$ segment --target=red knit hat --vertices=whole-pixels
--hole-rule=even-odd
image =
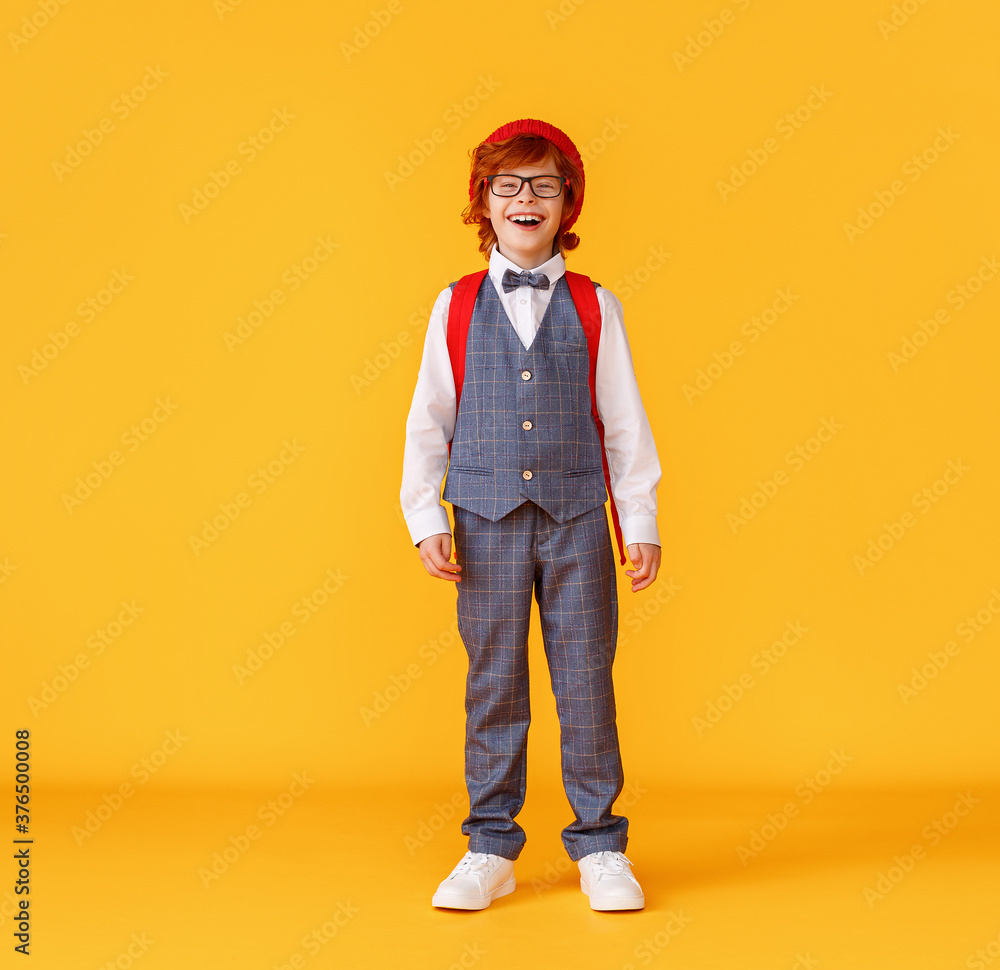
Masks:
[[[521,133],[539,136],[549,141],[567,156],[579,174],[579,189],[572,212],[563,226],[563,231],[568,230],[575,222],[579,215],[583,202],[585,182],[583,163],[580,154],[572,141],[563,131],[544,121],[533,119],[521,119],[501,125],[483,141],[491,143],[502,141]],[[470,201],[475,197],[476,186],[470,176],[469,193]]]

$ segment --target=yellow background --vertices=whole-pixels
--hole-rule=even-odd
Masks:
[[[660,965],[791,967],[808,949],[821,966],[956,966],[998,934],[995,881],[961,867],[995,863],[1000,765],[997,744],[998,435],[996,417],[998,202],[998,10],[985,0],[807,3],[563,4],[173,2],[17,3],[3,13],[2,370],[3,744],[21,727],[33,732],[35,966],[86,966],[114,960],[145,927],[156,937],[141,966],[279,966],[299,948],[310,966],[450,965],[477,939],[483,968],[536,957],[540,965],[625,966],[677,910],[695,914]],[[567,131],[586,156],[586,199],[569,263],[621,297],[635,366],[665,473],[658,493],[663,562],[659,584],[633,597],[621,574],[621,638],[615,671],[625,775],[634,785],[630,855],[647,890],[647,911],[617,919],[588,911],[557,837],[570,818],[559,778],[558,727],[535,624],[526,848],[516,895],[473,917],[431,911],[428,896],[462,853],[465,652],[454,631],[454,588],[425,576],[398,512],[403,429],[429,309],[441,287],[484,264],[459,214],[467,199],[468,150],[502,122],[537,116]],[[294,810],[218,884],[205,888],[196,873],[299,773],[315,780]],[[878,908],[861,891],[967,790],[979,805]],[[790,798],[803,812],[761,856],[771,896],[734,851]],[[350,898],[362,909],[317,955],[297,940]],[[73,829],[126,781],[135,794],[81,845]],[[190,538],[243,491],[250,502],[197,553]],[[833,750],[850,759],[807,808],[794,792],[826,766]],[[284,299],[239,346],[225,337],[277,288]],[[729,517],[781,468],[788,478],[742,527]],[[98,656],[87,640],[116,620],[124,600],[142,611]],[[283,625],[294,632],[242,682],[235,668]],[[71,510],[64,499],[117,449],[124,460]],[[908,699],[898,690],[951,641],[947,665]],[[828,419],[840,429],[797,469],[787,458]],[[133,279],[92,319],[79,312],[119,271]],[[949,316],[905,363],[891,357],[942,308]],[[792,622],[807,629],[764,674],[760,657]],[[822,899],[827,913],[797,930],[773,914]],[[160,399],[175,408],[131,451],[121,437],[153,414]],[[140,785],[134,767],[161,749],[171,730],[185,738]],[[750,326],[781,290],[798,297],[764,332]],[[255,492],[254,470],[277,460],[282,473]],[[199,196],[230,163],[229,181],[198,209]],[[406,842],[437,816],[432,840]],[[857,566],[882,535],[882,559]],[[56,355],[51,334],[77,327]],[[856,865],[840,886],[828,867]],[[745,162],[744,183],[719,190]],[[949,906],[950,931],[930,932]],[[692,399],[699,369],[711,383]],[[977,288],[959,309],[958,286]]]

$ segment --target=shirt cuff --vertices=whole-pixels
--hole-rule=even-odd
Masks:
[[[647,515],[635,515],[625,519],[621,519],[623,542],[626,547],[631,544],[640,543],[647,543],[659,546],[661,545],[655,516]]]
[[[439,504],[436,508],[428,509],[415,512],[406,517],[405,521],[413,543],[416,547],[424,539],[432,535],[445,533],[451,536],[451,528],[446,508]]]

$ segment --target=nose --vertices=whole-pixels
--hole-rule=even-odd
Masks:
[[[524,181],[517,196],[518,201],[533,201],[537,198],[533,193],[531,187],[531,183]]]

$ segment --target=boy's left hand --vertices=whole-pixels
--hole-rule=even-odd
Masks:
[[[632,579],[631,591],[636,592],[649,586],[655,581],[661,560],[661,549],[658,545],[647,543],[636,543],[627,545],[628,554],[635,568],[624,572]]]

